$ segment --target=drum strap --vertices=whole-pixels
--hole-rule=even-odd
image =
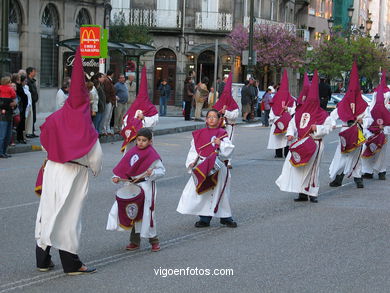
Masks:
[[[150,227],[154,227],[153,214],[155,207],[155,181],[152,181],[152,199],[150,209]]]
[[[309,191],[310,187],[311,184],[313,188],[314,186],[315,188],[315,176],[317,168],[317,161],[319,157],[320,149],[322,141],[321,139],[318,144],[318,148],[316,156],[313,163],[313,167],[310,173],[309,181],[307,187],[303,188],[307,191]]]
[[[75,161],[68,161],[68,163],[70,163],[78,165],[83,167],[88,168],[88,166]]]
[[[225,181],[221,192],[218,199],[217,203],[214,210],[214,213],[217,213],[219,206],[219,204],[224,193],[227,183],[227,182],[229,175],[229,169],[227,168],[226,167],[227,171]]]

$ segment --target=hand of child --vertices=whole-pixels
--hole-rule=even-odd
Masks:
[[[153,169],[149,168],[149,170],[148,168],[146,172],[147,176],[151,176],[153,172]]]
[[[144,118],[144,117],[143,113],[139,113],[137,116],[137,117],[139,120],[143,120]]]
[[[189,166],[190,170],[191,169],[195,166],[195,163],[191,163]]]
[[[221,139],[217,138],[216,137],[213,141],[214,144],[219,145],[221,144]]]
[[[121,178],[115,177],[113,177],[112,180],[113,183],[119,183],[120,179]]]
[[[294,136],[290,135],[288,135],[287,138],[288,141],[292,141],[294,138]]]
[[[317,129],[316,125],[311,125],[311,130],[312,132],[316,132],[317,130]]]

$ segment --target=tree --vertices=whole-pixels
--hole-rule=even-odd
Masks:
[[[279,70],[283,67],[291,67],[295,68],[301,66],[304,62],[305,53],[306,49],[306,45],[304,41],[297,37],[295,33],[288,30],[282,26],[276,25],[259,24],[254,26],[254,49],[257,53],[257,60],[256,70],[258,73],[262,71],[266,74],[269,70]],[[241,25],[237,25],[228,36],[228,41],[232,48],[232,54],[241,55],[243,50],[248,49],[248,39],[249,35],[247,29]]]
[[[115,14],[113,20],[112,24],[110,26],[109,33],[110,37],[110,41],[117,42],[139,43],[142,44],[151,44],[152,40],[152,36],[149,34],[149,30],[146,26],[126,24],[125,17],[123,11],[119,11],[121,12]]]
[[[318,69],[322,74],[326,74],[331,79],[342,78],[342,72],[348,72],[351,68],[353,60],[356,59],[359,71],[359,75],[373,81],[378,81],[378,73],[380,68],[390,68],[390,64],[385,51],[377,47],[375,43],[371,42],[370,38],[362,37],[352,38],[351,40],[347,40],[339,34],[327,41],[324,41],[321,45],[308,52],[307,57],[307,68],[311,71]]]

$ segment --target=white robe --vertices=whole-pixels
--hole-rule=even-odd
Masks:
[[[152,128],[156,126],[158,122],[159,116],[160,115],[156,114],[155,115],[148,117],[146,115],[142,121],[142,123],[144,128]],[[123,157],[127,152],[129,150],[135,146],[135,142],[136,140],[131,141],[133,142],[128,143],[123,153]],[[123,120],[123,124],[122,128],[126,127],[127,122],[127,115],[126,115]]]
[[[202,194],[197,193],[195,184],[191,175],[182,193],[180,200],[178,204],[177,211],[182,214],[186,214],[217,217],[222,218],[231,217],[232,215],[229,201],[230,193],[230,186],[231,176],[225,164],[219,171],[218,176],[218,183],[215,188]],[[228,138],[224,138],[221,142],[219,156],[223,160],[228,160],[231,156],[235,147]],[[192,140],[191,147],[186,160],[186,167],[189,174],[192,171],[189,165],[195,162],[198,155],[194,144],[194,140]],[[217,213],[213,213],[216,206],[224,185],[228,173],[228,176],[225,189],[222,196]],[[201,157],[198,163],[200,163],[205,159]]]
[[[291,157],[291,152],[289,152],[285,160],[281,174],[275,182],[281,191],[299,193],[303,193],[312,196],[318,196],[319,186],[319,166],[324,150],[324,142],[316,140],[317,150],[306,166],[294,167],[289,161]],[[311,135],[313,139],[321,139],[332,130],[332,120],[328,116],[323,125],[316,125],[317,130]],[[287,131],[286,136],[290,135],[296,137],[297,135],[297,130],[294,117],[290,122]],[[308,190],[304,189],[309,186]],[[315,186],[313,188],[313,181]]]
[[[156,228],[156,224],[155,209],[152,213],[153,223],[153,227],[150,226],[150,220],[151,218],[150,209],[152,202],[152,185],[154,181],[164,176],[166,172],[161,160],[157,160],[149,167],[153,169],[153,173],[149,176],[145,177],[145,181],[136,184],[144,190],[145,198],[144,206],[143,217],[141,221],[135,222],[135,232],[140,234],[141,237],[146,238],[152,238],[157,236]],[[107,230],[116,231],[127,231],[119,226],[118,209],[117,201],[115,201],[109,213],[106,228]],[[155,185],[154,201],[156,207],[157,189]],[[140,174],[134,177],[136,178],[140,177],[144,174]],[[124,184],[130,184],[129,182]]]
[[[372,174],[375,172],[379,173],[386,172],[386,168],[387,164],[386,159],[386,155],[390,131],[390,126],[384,126],[384,133],[386,136],[386,143],[379,152],[378,152],[371,157],[367,158],[362,157],[362,173],[367,173]],[[364,134],[366,138],[368,138],[373,135],[368,129],[374,121],[371,116],[370,111],[367,111],[367,115],[364,119],[363,128],[364,126]],[[366,146],[364,143],[362,153],[366,150]]]
[[[66,163],[62,164],[48,160],[45,167],[43,178],[42,193],[36,220],[35,232],[35,236],[38,246],[45,250],[48,245],[77,255],[79,247],[79,242],[81,231],[81,211],[87,195],[88,189],[88,170],[86,167],[71,163]],[[94,176],[98,175],[102,167],[102,150],[98,139],[95,144],[88,154],[74,161],[87,166],[91,169]]]
[[[283,134],[275,135],[274,132],[276,127],[275,123],[280,117],[281,116],[276,116],[273,112],[272,108],[271,108],[269,116],[269,122],[271,125],[267,149],[278,149],[286,147],[289,143],[287,140],[286,136]],[[295,109],[296,107],[295,102],[293,106],[293,107],[288,108],[288,111],[291,115],[295,113]]]
[[[360,158],[362,147],[362,145],[351,152],[347,153],[341,153],[341,144],[340,139],[337,145],[333,159],[329,168],[329,175],[331,180],[333,181],[337,175],[343,174],[347,176],[351,176],[356,178],[360,178],[362,174],[362,162]],[[339,118],[337,108],[331,112],[330,116],[333,121],[333,125],[336,125],[336,122]],[[363,119],[365,116],[365,112],[364,112],[358,116],[358,119]],[[342,127],[340,132],[349,128],[347,127]],[[344,121],[343,124],[347,124]]]
[[[236,119],[238,118],[239,114],[239,109],[236,109],[232,111],[225,110],[225,112],[224,116],[227,120],[228,125],[227,123],[225,130],[227,131],[228,135],[229,138],[232,143],[234,142],[234,130],[236,127]],[[231,164],[231,159],[229,159],[229,164]]]

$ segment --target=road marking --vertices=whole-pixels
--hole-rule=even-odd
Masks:
[[[22,204],[20,204],[12,206],[4,207],[0,208],[0,210],[5,210],[15,208],[21,207],[28,206],[36,204],[40,203],[38,202],[40,201],[37,201],[28,203]]]

